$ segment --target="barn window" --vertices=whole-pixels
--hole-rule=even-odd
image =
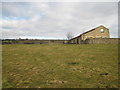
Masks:
[[[103,33],[104,31],[104,29],[100,29],[100,32]]]

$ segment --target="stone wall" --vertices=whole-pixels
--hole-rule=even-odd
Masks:
[[[82,43],[87,44],[118,44],[120,41],[120,39],[118,38],[95,38],[93,39],[92,37],[91,39],[87,39]]]
[[[67,40],[4,40],[3,39],[2,44],[62,44],[67,43]]]

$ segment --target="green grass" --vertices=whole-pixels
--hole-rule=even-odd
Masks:
[[[105,45],[100,44],[88,45],[89,44],[83,45],[54,45],[56,44],[48,45],[21,45],[17,44],[15,45],[3,45],[2,48],[3,52],[2,50],[3,58],[2,56],[3,70],[3,88],[104,88],[108,87],[109,88],[117,88],[118,86],[118,47],[119,46],[110,44],[112,45],[103,44]],[[108,75],[99,75],[102,73],[108,73]]]

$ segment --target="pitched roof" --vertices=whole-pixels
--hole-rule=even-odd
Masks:
[[[103,27],[107,29],[109,29],[102,25],[99,26],[90,30],[83,33],[78,36],[75,37],[69,40],[71,40],[81,36],[82,35],[92,31],[96,29],[96,28]]]

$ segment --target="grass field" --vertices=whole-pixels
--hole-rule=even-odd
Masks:
[[[47,45],[38,45],[32,44],[34,45],[3,45],[2,48],[3,52],[2,50],[3,76],[3,88],[117,88],[118,86],[118,46],[116,45],[104,45],[100,44],[88,45],[53,45],[55,44]]]

